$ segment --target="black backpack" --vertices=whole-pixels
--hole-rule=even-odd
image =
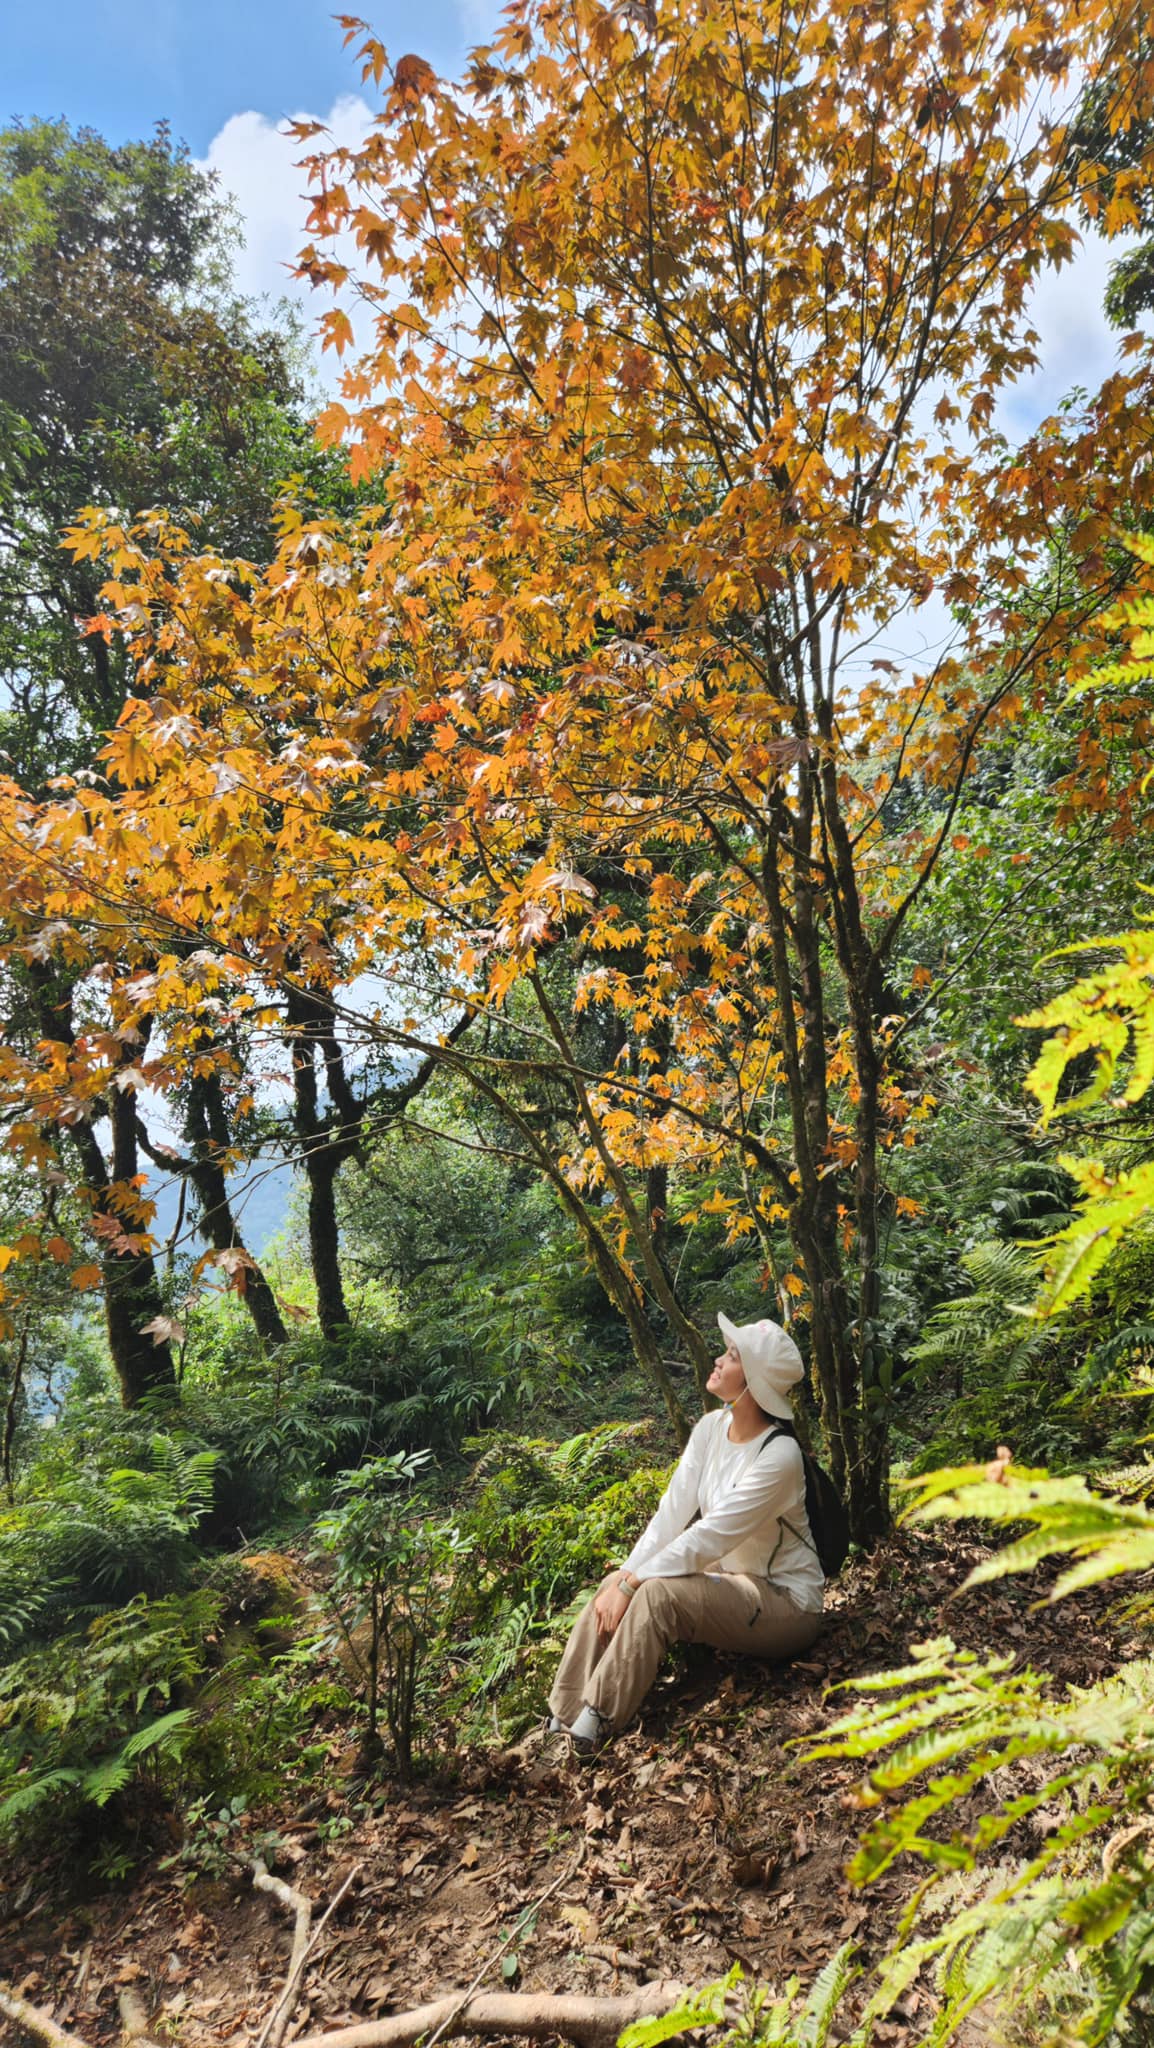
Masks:
[[[800,1445],[804,1465],[806,1515],[825,1578],[837,1578],[847,1556],[850,1543],[849,1519],[845,1505],[831,1477],[819,1463],[809,1455]],[[780,1434],[799,1442],[797,1431],[793,1424],[778,1420],[767,1438],[767,1443]]]

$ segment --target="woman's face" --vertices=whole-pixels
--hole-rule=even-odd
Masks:
[[[707,1383],[708,1391],[727,1403],[735,1402],[746,1389],[746,1380],[740,1357],[734,1345],[730,1344],[722,1354],[715,1360],[712,1372]]]

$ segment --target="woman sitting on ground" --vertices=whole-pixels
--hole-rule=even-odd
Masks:
[[[574,1626],[550,1694],[552,1732],[568,1732],[578,1753],[592,1754],[629,1721],[648,1693],[666,1649],[674,1641],[694,1642],[765,1659],[787,1659],[811,1647],[821,1626],[824,1578],[806,1514],[804,1464],[795,1438],[773,1433],[775,1420],[793,1420],[786,1391],[804,1376],[801,1357],[789,1334],[768,1320],[739,1327],[718,1315],[727,1350],[716,1360],[707,1389],[726,1404],[698,1421],[650,1523],[624,1563],[609,1574]]]

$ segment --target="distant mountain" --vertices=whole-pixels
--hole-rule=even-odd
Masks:
[[[230,1177],[230,1193],[237,1222],[247,1248],[259,1257],[285,1226],[296,1177],[292,1164],[270,1160],[255,1168],[245,1167]],[[155,1171],[151,1174],[148,1192],[158,1205],[153,1232],[162,1244],[171,1236],[178,1219],[180,1187],[176,1178],[162,1181]],[[195,1210],[191,1199],[186,1209],[180,1250],[201,1250],[204,1244],[195,1228]]]

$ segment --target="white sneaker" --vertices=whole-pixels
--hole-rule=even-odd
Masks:
[[[584,1704],[578,1716],[568,1730],[575,1755],[586,1757],[596,1755],[612,1737],[614,1731],[612,1722],[589,1704]]]

